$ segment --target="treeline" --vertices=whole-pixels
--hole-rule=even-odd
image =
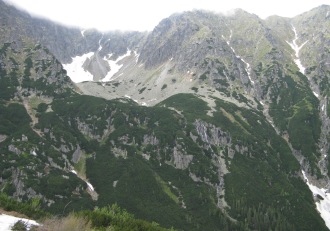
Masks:
[[[85,218],[89,222],[91,222],[91,226],[97,230],[107,230],[111,227],[111,230],[132,231],[157,231],[174,230],[173,228],[169,229],[164,228],[160,227],[158,223],[154,222],[148,222],[144,220],[134,218],[134,216],[126,211],[120,208],[116,203],[111,206],[101,208],[97,208],[92,211],[85,210],[77,213],[77,215]]]
[[[270,207],[260,202],[258,206],[249,207],[245,204],[243,200],[237,200],[234,204],[231,211],[235,217],[236,217],[240,220],[244,227],[244,230],[258,230],[281,231],[288,230],[292,231],[296,230],[295,226],[289,222],[283,214],[274,207]]]

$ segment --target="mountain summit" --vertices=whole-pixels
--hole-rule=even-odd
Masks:
[[[294,18],[270,17],[265,20],[239,9],[229,16],[199,10],[172,15],[161,21],[150,33],[130,32],[114,32],[102,33],[95,30],[83,30],[61,26],[49,21],[34,18],[0,1],[0,156],[0,191],[21,201],[38,200],[42,208],[57,215],[116,203],[138,218],[155,221],[165,227],[183,230],[326,230],[330,228],[329,167],[329,141],[330,125],[328,104],[330,70],[329,41],[330,6],[321,6]]]

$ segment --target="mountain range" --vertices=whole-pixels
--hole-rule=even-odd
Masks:
[[[323,5],[293,18],[271,16],[264,20],[239,8],[230,16],[199,10],[174,14],[163,20],[150,32],[102,32],[92,29],[69,28],[43,19],[34,18],[0,0],[0,191],[20,201],[38,200],[43,209],[55,214],[62,214],[116,203],[139,218],[157,222],[164,227],[182,230],[326,230],[330,229],[329,160],[330,110],[328,106],[330,67],[330,6]]]

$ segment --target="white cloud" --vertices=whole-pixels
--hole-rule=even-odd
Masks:
[[[66,24],[79,26],[85,28],[95,27],[101,30],[152,30],[162,19],[171,15],[172,13],[195,9],[205,9],[218,12],[225,12],[237,8],[241,8],[251,13],[255,13],[262,18],[275,14],[281,16],[292,17],[322,4],[330,4],[330,0],[310,0],[298,1],[278,0],[274,1],[246,0],[215,1],[213,0],[192,0],[188,1],[172,0],[163,1],[138,0],[140,1],[132,0],[111,1],[101,0],[28,0],[5,0],[8,2],[12,2],[32,13],[41,16]]]

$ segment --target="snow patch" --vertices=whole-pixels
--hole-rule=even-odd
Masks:
[[[20,218],[4,214],[1,214],[0,217],[0,231],[10,231],[12,227],[16,222],[20,221],[24,222],[27,226],[28,230],[30,230],[31,226],[40,226],[38,225],[40,224],[33,220],[22,218]]]
[[[90,52],[81,56],[77,56],[73,58],[73,61],[69,64],[63,64],[63,68],[67,71],[67,73],[70,78],[74,83],[78,83],[86,81],[93,81],[93,76],[90,72],[86,71],[83,69],[83,65],[86,60],[86,59],[91,58],[94,54],[94,52]]]
[[[128,95],[126,95],[123,97],[130,99],[139,104],[139,102]]]
[[[118,180],[114,181],[113,182],[113,187],[117,187],[116,186],[118,182]]]
[[[72,62],[68,64],[63,64],[63,68],[66,70],[68,75],[74,83],[78,83],[86,81],[93,81],[93,75],[89,72],[84,70],[83,65],[86,60],[90,58],[95,54],[94,52],[90,52],[81,56],[78,56],[74,57]],[[113,54],[110,54],[106,55],[103,59],[108,63],[110,67],[110,71],[107,74],[101,81],[101,82],[105,82],[110,81],[114,74],[116,74],[120,69],[123,65],[117,63],[120,61],[131,54],[131,51],[128,49],[126,54],[123,55],[119,57],[115,61],[111,60],[110,59],[112,55]],[[103,38],[103,35],[102,37],[99,41],[99,47],[96,53],[100,52],[103,48],[101,44],[101,42]],[[139,55],[135,52],[136,61],[137,63],[138,59]]]
[[[313,93],[318,99],[319,95],[314,91],[313,92]]]
[[[224,70],[223,69],[223,73],[226,78],[227,81],[230,82],[229,78]]]
[[[118,59],[114,61],[112,60],[105,59],[103,60],[107,61],[110,67],[110,72],[100,81],[102,82],[106,82],[110,81],[113,76],[120,70],[123,65],[124,64],[119,64],[117,63],[126,57],[127,57],[131,55],[131,51],[128,49],[127,48],[127,53],[117,58]]]
[[[129,95],[125,95],[124,97],[130,99],[139,104],[143,106],[147,106],[150,104],[147,104],[153,101],[155,101],[158,99],[154,98],[144,102],[139,102],[139,101],[134,99],[130,96]]]
[[[84,38],[86,36],[84,34],[86,30],[81,30],[81,34]]]
[[[142,102],[141,105],[143,106],[148,106],[150,102],[155,101],[158,99],[154,98],[149,100],[145,102]]]
[[[94,191],[94,188],[91,183],[90,183],[86,181],[85,181],[88,186],[88,187],[90,191]]]
[[[305,70],[305,68],[301,63],[299,56],[299,52],[304,45],[308,42],[308,40],[303,43],[302,45],[298,46],[296,42],[298,39],[298,35],[295,27],[292,24],[292,30],[294,31],[295,37],[292,42],[285,41],[291,46],[291,48],[295,51],[295,55],[296,59],[294,59],[294,61],[298,67],[300,71],[300,72],[304,74]]]
[[[308,179],[304,171],[302,169],[302,173],[307,185],[312,192],[314,196],[318,195],[322,197],[323,199],[324,200],[320,199],[319,201],[315,202],[317,209],[325,222],[326,226],[330,229],[330,195],[327,189],[321,188],[319,188],[311,184]]]
[[[140,54],[139,54],[135,51],[134,50],[134,55],[136,59],[135,60],[137,64],[138,62],[138,61]]]
[[[236,54],[235,49],[230,45],[230,41],[232,37],[232,30],[230,30],[230,33],[229,40],[227,40],[225,38],[222,34],[222,38],[226,40],[226,41],[227,45],[231,48],[232,52],[235,54],[236,58],[240,59],[246,66],[246,68],[245,69],[248,75],[248,77],[252,85],[255,85],[255,82],[252,80],[251,75],[251,69],[250,64],[246,62],[242,57],[241,59],[241,56]]]
[[[99,43],[98,53],[100,50],[101,52],[102,47],[101,42],[103,38],[104,35],[102,33],[102,36],[98,43]]]
[[[237,58],[241,58],[237,55],[236,54],[236,53],[234,49],[230,44],[230,41],[232,37],[232,30],[230,30],[230,33],[229,40],[226,40],[224,36],[222,34],[222,38],[225,39],[227,44],[231,49],[236,56]]]
[[[94,188],[91,183],[90,184],[87,180],[81,179],[84,180],[87,185],[89,190],[91,191],[95,191]],[[75,170],[74,170],[69,171],[73,173],[76,175],[80,178]]]
[[[236,53],[234,49],[232,46],[230,46],[231,49],[235,55]],[[240,58],[240,56],[236,55],[237,58]],[[227,42],[228,43],[228,42]],[[229,44],[228,45],[229,45]]]
[[[244,62],[246,66],[246,68],[245,69],[248,74],[248,77],[249,79],[253,86],[255,83],[252,79],[251,76],[251,69],[250,64],[246,62],[243,58],[241,58],[242,62]]]

